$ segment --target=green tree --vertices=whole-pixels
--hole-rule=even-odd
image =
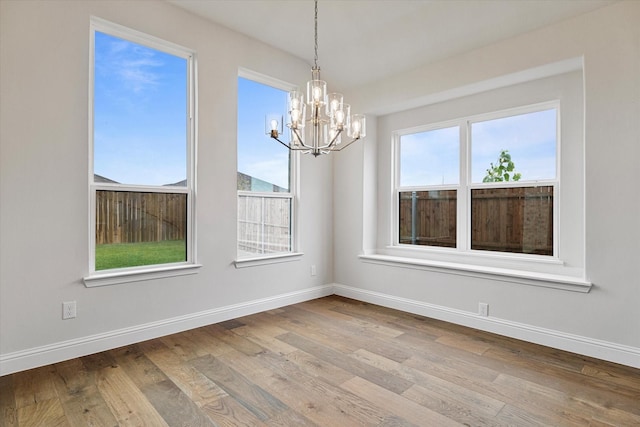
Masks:
[[[491,163],[490,168],[486,169],[487,173],[482,182],[494,182],[515,181],[519,181],[521,178],[521,174],[515,171],[515,165],[508,150],[501,150],[500,154],[498,158],[497,164]]]

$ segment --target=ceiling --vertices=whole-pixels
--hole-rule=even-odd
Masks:
[[[616,0],[318,0],[318,63],[322,69],[323,77],[342,90],[374,81],[523,33],[611,4]],[[264,42],[305,60],[312,66],[314,58],[314,5],[312,0],[166,0],[171,3],[216,23]]]

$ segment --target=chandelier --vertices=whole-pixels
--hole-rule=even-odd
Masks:
[[[303,92],[296,90],[289,92],[288,99],[287,127],[290,131],[290,140],[287,144],[280,139],[283,129],[283,116],[267,115],[267,134],[290,150],[297,150],[317,156],[335,151],[340,151],[366,135],[365,116],[360,114],[351,114],[349,104],[344,103],[342,94],[336,93],[327,93],[327,83],[320,78],[320,68],[318,64],[318,1],[315,0],[314,28],[315,32],[314,46],[315,50],[314,65],[311,71],[312,79],[307,82],[306,101]],[[349,138],[343,142],[343,133]]]

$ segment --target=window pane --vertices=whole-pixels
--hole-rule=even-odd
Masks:
[[[292,248],[291,237],[291,199],[287,198],[238,195],[238,252],[240,257],[258,254],[268,254],[290,252]]]
[[[265,117],[272,114],[284,116],[286,110],[287,92],[258,82],[238,77],[238,120],[237,124],[238,150],[238,190],[264,192],[288,192],[290,187],[289,171],[290,167],[290,151],[265,133]]]
[[[556,108],[542,111],[518,115],[485,121],[472,123],[471,128],[472,152],[472,179],[473,183],[486,182],[517,181],[529,181],[556,178],[557,113]]]
[[[95,269],[99,270],[147,265],[181,262],[186,262],[187,194],[110,191],[97,190],[96,195],[96,242]]]
[[[457,190],[436,191],[413,191],[399,192],[399,243],[404,244],[424,245],[456,248]]]
[[[457,184],[459,180],[459,161],[460,139],[459,127],[453,127],[440,129],[406,135],[402,135],[400,139],[400,187],[452,184]]]
[[[187,124],[188,66],[187,59],[169,54],[100,32],[95,32],[94,103],[94,169],[98,182],[111,182],[138,185],[186,185],[187,169]]]
[[[471,191],[471,217],[472,225],[471,248],[479,250],[548,255],[553,255],[553,203],[554,191],[553,186],[535,187],[495,188],[475,189]]]

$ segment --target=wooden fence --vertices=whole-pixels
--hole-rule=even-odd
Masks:
[[[500,251],[546,255],[553,255],[553,186],[542,186],[540,187],[526,187],[483,189],[472,190],[472,249]]]
[[[287,197],[267,197],[256,195],[240,195],[238,199],[238,251],[250,254],[263,254],[283,252],[291,251],[291,199]]]
[[[471,249],[547,255],[553,255],[553,186],[548,186],[534,187],[490,188],[472,190],[471,211]],[[456,247],[456,217],[457,203],[455,190],[437,191],[401,192],[399,200],[399,219],[400,243],[435,246]]]
[[[96,195],[96,244],[148,242],[185,239],[187,208],[187,194],[116,191],[97,190]]]
[[[401,192],[399,203],[399,229],[400,243],[446,247],[456,247],[456,229],[457,201],[456,190],[437,190],[433,191]]]

